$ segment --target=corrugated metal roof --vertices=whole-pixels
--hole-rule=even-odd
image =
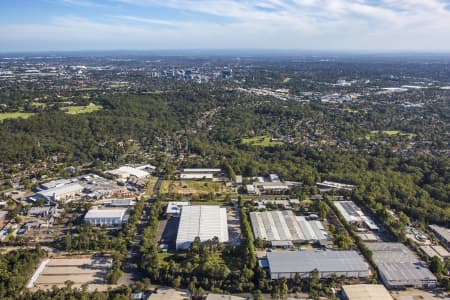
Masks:
[[[80,184],[76,183],[70,183],[72,184],[68,184],[61,186],[41,191],[37,193],[39,195],[47,198],[55,196],[58,197],[59,195],[63,195],[68,193],[72,193],[81,192],[84,188]]]
[[[220,242],[225,242],[229,240],[227,222],[226,208],[221,208],[220,206],[212,205],[196,205],[194,206],[185,206],[182,208],[176,242],[177,248],[180,247],[188,246],[197,237],[199,237],[201,241],[205,241],[217,236]]]
[[[271,273],[303,273],[312,272],[315,268],[320,272],[368,272],[368,267],[356,251],[288,251],[286,252],[268,252],[267,257]]]
[[[86,214],[84,218],[86,219],[107,218],[123,218],[127,210],[128,209],[122,208],[124,209],[103,209],[91,208]]]

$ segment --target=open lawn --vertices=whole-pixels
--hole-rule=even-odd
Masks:
[[[33,113],[15,112],[11,113],[0,113],[0,121],[2,121],[6,119],[16,119],[21,118],[26,119],[35,114]]]
[[[62,110],[68,114],[75,115],[75,114],[88,113],[94,112],[102,109],[103,108],[101,105],[97,105],[91,104],[90,105],[84,106],[71,106],[65,107],[60,110]]]
[[[226,187],[224,182],[219,182],[196,180],[164,180],[161,189],[162,193],[172,193],[184,195],[192,195],[196,194],[201,195],[205,195],[211,193],[229,193],[233,192],[231,187]]]
[[[45,107],[46,105],[45,103],[37,102],[33,102],[30,104],[34,107]]]
[[[244,138],[241,141],[242,144],[250,145],[252,146],[267,147],[280,146],[285,144],[281,141],[274,141],[268,136],[258,136],[254,137]]]
[[[385,130],[381,131],[372,131],[368,134],[366,135],[366,139],[370,139],[378,134],[379,134],[387,136],[397,136],[395,135],[404,136],[408,136],[406,137],[411,138],[415,137],[415,134],[411,133],[408,133],[396,130]]]

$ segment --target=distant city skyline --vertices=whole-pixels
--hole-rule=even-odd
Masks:
[[[45,0],[6,0],[0,2],[0,52],[34,51],[133,50],[190,49],[271,49],[337,51],[376,51],[450,52],[450,0],[265,0],[259,1],[241,0]]]

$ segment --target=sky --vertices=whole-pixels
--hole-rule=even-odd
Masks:
[[[103,50],[226,49],[269,49],[339,51],[367,51],[450,52],[450,0],[253,0],[0,0],[0,52],[24,51]]]

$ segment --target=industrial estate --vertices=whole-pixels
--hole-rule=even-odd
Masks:
[[[116,56],[75,56],[0,57],[0,299],[174,299],[236,299],[313,299],[384,300],[449,299],[450,271],[448,105],[450,99],[448,69],[424,59],[418,63],[381,57],[356,59],[328,57],[214,57]]]

